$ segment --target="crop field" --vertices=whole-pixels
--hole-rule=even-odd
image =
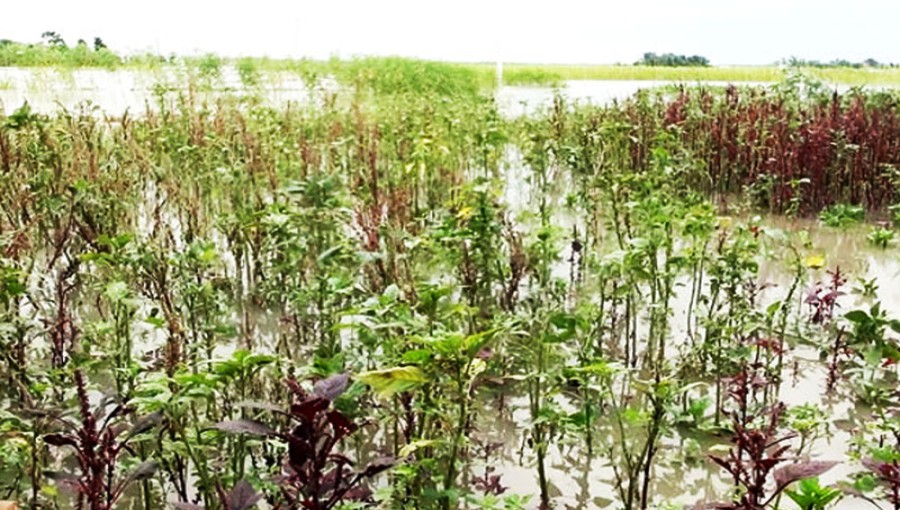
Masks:
[[[504,68],[505,82],[511,85],[550,85],[575,80],[633,80],[689,82],[768,82],[773,83],[782,81],[787,73],[787,69],[775,66],[683,67],[663,67],[620,65],[562,65],[506,64]],[[873,69],[857,68],[801,68],[803,72],[827,83],[857,86],[869,85],[874,86],[900,86],[900,68]],[[479,66],[482,72],[487,72],[490,65]]]
[[[807,76],[747,73],[771,86],[670,85],[601,104],[571,100],[562,89],[547,103],[515,115],[501,111],[490,84],[492,68],[394,59],[370,59],[314,65],[248,61],[235,67],[242,90],[211,86],[223,63],[209,57],[182,73],[168,73],[141,107],[108,112],[89,102],[43,110],[26,103],[0,105],[0,499],[24,509],[133,510],[528,509],[900,509],[900,364],[900,262],[894,226],[900,223],[900,93],[857,88],[837,92]],[[270,102],[260,77],[272,71],[299,73],[303,97]],[[508,66],[523,84],[605,75],[606,71]],[[718,81],[743,81],[726,72],[700,70]],[[616,79],[643,79],[607,68]],[[654,70],[654,80],[683,80]]]

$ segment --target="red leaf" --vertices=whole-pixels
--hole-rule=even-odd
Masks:
[[[71,446],[77,449],[78,447],[78,443],[76,439],[72,436],[64,434],[48,434],[43,437],[44,442],[49,445],[61,447],[62,446]]]
[[[807,461],[782,467],[774,472],[774,476],[775,480],[779,486],[785,487],[796,481],[818,476],[826,472],[839,463],[832,461]]]
[[[356,426],[346,418],[343,414],[335,410],[333,410],[328,413],[328,419],[333,428],[334,432],[335,441],[339,441],[356,430]]]
[[[363,477],[369,478],[374,476],[393,467],[397,462],[396,458],[389,456],[383,456],[374,460],[368,464],[363,472]]]
[[[306,421],[312,421],[318,413],[328,408],[330,402],[326,399],[319,397],[314,397],[297,404],[291,405],[291,413],[296,417],[304,419]]]
[[[256,505],[262,498],[262,494],[256,492],[252,486],[245,480],[239,480],[234,486],[228,494],[228,510],[248,510]]]

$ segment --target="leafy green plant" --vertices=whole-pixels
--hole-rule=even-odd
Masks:
[[[845,204],[837,204],[822,210],[818,218],[826,225],[832,227],[848,227],[859,223],[863,221],[865,217],[865,210],[860,206]]]
[[[244,58],[237,61],[236,67],[240,80],[245,87],[251,88],[259,85],[261,77],[258,69],[254,60],[250,58]]]
[[[873,298],[876,296],[879,286],[876,278],[867,279],[863,278],[859,278],[857,286],[854,287],[853,291],[860,296],[867,298]]]
[[[196,65],[200,78],[204,80],[209,81],[219,78],[223,64],[223,60],[215,54],[209,53],[197,59]]]
[[[817,477],[802,479],[796,485],[796,489],[787,488],[783,492],[802,510],[824,510],[837,501],[843,496],[843,492],[839,489],[834,487],[820,485],[819,481]]]
[[[880,248],[885,249],[891,244],[894,238],[894,230],[882,227],[875,227],[870,230],[867,236],[869,243]]]

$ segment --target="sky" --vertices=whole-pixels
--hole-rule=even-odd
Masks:
[[[140,0],[0,0],[0,38],[36,43],[45,30],[57,31],[70,45],[80,38],[90,41],[98,35],[113,49],[125,53],[148,51],[166,54],[192,55],[212,52],[227,56],[250,56],[327,58],[331,56],[394,55],[453,61],[493,61],[545,63],[633,63],[646,51],[704,55],[715,65],[765,65],[792,56],[825,61],[840,58],[859,62],[870,57],[880,61],[900,63],[900,0],[815,0],[596,0],[498,1],[492,0],[420,1],[406,0],[254,0],[250,1]]]

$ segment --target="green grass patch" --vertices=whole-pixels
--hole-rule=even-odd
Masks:
[[[819,218],[826,226],[833,227],[843,228],[858,224],[865,220],[865,211],[863,207],[854,205],[839,203],[825,209],[820,212]]]
[[[755,82],[774,83],[784,79],[788,69],[775,66],[699,67],[681,67],[602,65],[504,64],[504,83],[510,85],[534,85],[553,86],[562,81],[577,80],[624,80],[647,81],[704,82],[714,81],[729,82]],[[822,68],[804,67],[798,69],[807,74],[828,83],[851,85],[900,85],[900,68]],[[495,64],[470,64],[485,74],[494,72]]]

